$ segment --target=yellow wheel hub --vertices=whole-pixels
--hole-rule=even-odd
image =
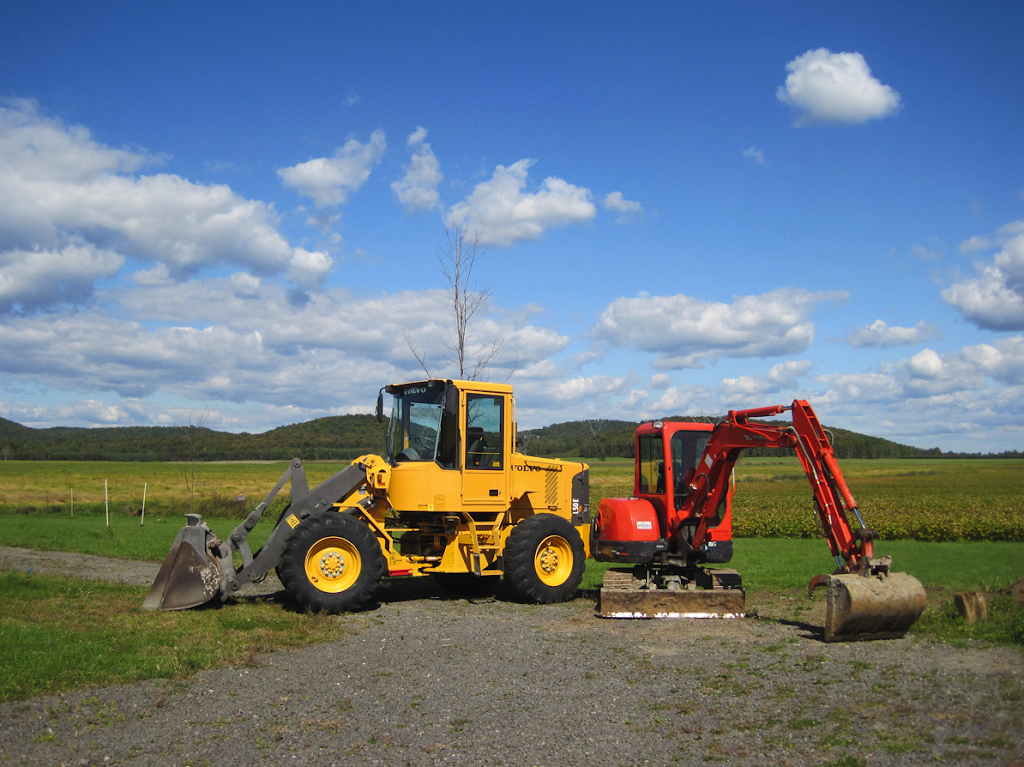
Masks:
[[[305,558],[305,573],[312,585],[323,592],[336,593],[344,591],[353,586],[361,573],[361,558],[357,549],[349,540],[339,537],[327,537],[316,542],[309,550]]]
[[[573,554],[571,546],[567,540],[557,535],[552,535],[544,539],[537,548],[534,561],[536,574],[546,586],[559,586],[567,580],[573,570]]]

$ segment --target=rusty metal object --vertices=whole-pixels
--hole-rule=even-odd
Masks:
[[[984,593],[975,591],[954,592],[954,604],[957,614],[965,618],[966,624],[973,624],[981,620],[987,619],[988,615],[987,602]]]
[[[683,587],[677,583],[663,589],[649,580],[635,578],[629,571],[607,570],[600,594],[598,613],[604,618],[732,618],[745,616],[745,594],[741,587],[739,574],[734,570],[701,570],[699,576]]]
[[[207,552],[207,535],[209,531],[198,515],[187,514],[187,525],[180,530],[143,604],[143,610],[181,610],[202,605],[214,598],[220,590],[221,576],[220,568]]]
[[[923,612],[926,602],[925,590],[919,581],[906,573],[890,573],[875,575],[845,574],[826,576],[827,599],[826,608],[825,641],[855,641],[894,638],[902,637]]]

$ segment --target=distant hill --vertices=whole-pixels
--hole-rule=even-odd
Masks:
[[[327,417],[299,424],[284,426],[259,434],[220,432],[208,429],[193,429],[199,460],[286,460],[299,456],[306,460],[328,459],[348,460],[370,452],[384,452],[385,425],[378,424],[372,415],[348,415]],[[191,454],[189,439],[182,427],[133,427],[81,428],[61,427],[34,429],[0,418],[0,458],[15,460],[109,460],[132,461],[186,461]]]
[[[287,460],[296,456],[308,460],[349,460],[367,453],[383,454],[386,424],[378,424],[372,415],[330,416],[257,434],[236,434],[205,429],[193,430],[198,460]],[[0,460],[61,460],[188,461],[191,445],[182,427],[123,427],[93,428],[57,427],[37,430],[0,417]],[[520,431],[518,437],[523,453],[541,456],[580,456],[586,458],[633,457],[636,422],[611,420],[588,420],[561,423],[541,428]],[[837,458],[868,458],[980,457],[976,454],[943,453],[939,448],[922,449],[842,429],[833,428]],[[748,449],[746,456],[781,455],[783,451]],[[673,417],[664,420],[715,421],[708,418]],[[1019,451],[1009,451],[995,457],[1024,458]]]
[[[577,455],[585,458],[634,457],[635,445],[633,436],[638,423],[607,420],[594,420],[559,424],[519,433],[523,451],[539,455]],[[944,455],[939,448],[922,449],[842,429],[826,427],[834,434],[834,448],[838,458],[904,458],[939,457]],[[744,454],[750,457],[795,454],[792,450],[783,451],[758,448],[746,449]],[[675,416],[661,419],[667,421],[706,422],[714,423],[722,419]],[[780,421],[767,423],[786,423]]]

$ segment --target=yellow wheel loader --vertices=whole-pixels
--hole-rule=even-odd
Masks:
[[[147,609],[183,610],[214,600],[225,600],[274,569],[291,598],[309,609],[331,613],[356,610],[370,601],[383,576],[433,576],[444,588],[468,594],[486,592],[502,575],[522,599],[537,603],[565,602],[577,592],[589,552],[589,489],[587,464],[526,456],[517,451],[515,402],[510,385],[436,379],[385,386],[377,397],[377,418],[383,422],[383,392],[393,397],[386,456],[364,455],[313,489],[308,488],[302,461],[296,458],[265,499],[223,541],[195,514],[188,515],[143,605]],[[279,492],[290,482],[291,498],[264,546],[254,554],[246,539]]]

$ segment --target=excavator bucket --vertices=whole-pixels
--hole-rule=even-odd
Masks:
[[[197,514],[187,514],[187,525],[179,531],[148,595],[143,604],[143,610],[181,610],[201,605],[213,599],[219,592],[221,580],[220,568],[207,552],[207,536],[210,532]]]
[[[844,574],[826,576],[825,581],[827,592],[825,632],[825,641],[853,641],[896,638],[902,637],[924,611],[926,600],[925,590],[919,581],[906,573],[889,573],[876,575]]]

